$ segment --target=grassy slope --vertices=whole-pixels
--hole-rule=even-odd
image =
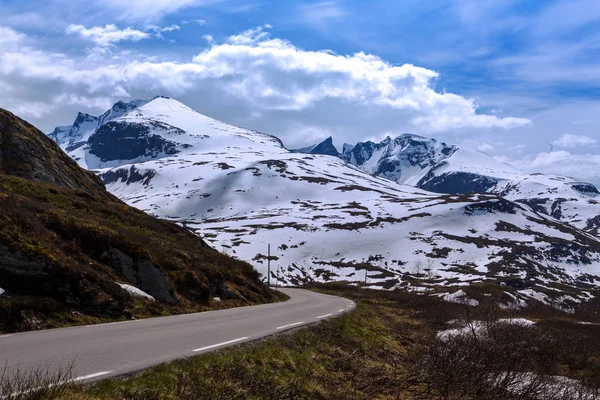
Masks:
[[[197,236],[175,224],[155,218],[127,205],[108,193],[98,178],[80,168],[40,131],[6,111],[0,111],[0,286],[7,292],[0,296],[0,332],[36,329],[136,317],[205,310],[210,307],[223,307],[266,302],[266,293],[257,273],[251,265],[223,255],[208,246]],[[152,264],[165,274],[178,303],[149,302],[131,298],[115,282],[129,283],[111,255],[115,248],[134,260]],[[210,303],[211,296],[221,296],[224,302]]]
[[[158,366],[126,379],[101,382],[92,386],[69,389],[60,398],[88,400],[93,399],[419,399],[531,399],[530,395],[513,397],[489,384],[482,376],[512,368],[552,375],[560,374],[583,380],[591,387],[600,387],[600,359],[599,326],[574,324],[560,314],[546,314],[533,331],[515,327],[483,344],[460,340],[441,344],[435,338],[436,331],[448,328],[447,320],[466,317],[487,318],[489,311],[484,307],[466,310],[464,306],[427,299],[402,292],[397,293],[337,288],[328,287],[328,293],[342,294],[358,301],[356,312],[300,330],[218,352]],[[560,390],[554,390],[544,399],[567,399]]]

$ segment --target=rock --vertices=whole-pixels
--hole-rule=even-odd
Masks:
[[[134,286],[142,290],[158,300],[172,304],[179,303],[174,294],[174,288],[165,275],[160,269],[150,262],[146,260],[135,260],[120,250],[115,248],[110,248],[110,254],[112,261],[113,267],[129,281]]]

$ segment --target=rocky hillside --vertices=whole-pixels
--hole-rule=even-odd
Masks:
[[[131,205],[194,229],[221,250],[254,264],[262,273],[266,273],[267,245],[271,244],[273,278],[288,283],[337,280],[367,283],[376,288],[392,288],[397,286],[426,285],[442,288],[459,285],[490,283],[513,288],[512,297],[507,295],[507,303],[518,306],[532,299],[567,304],[588,299],[600,281],[600,241],[595,237],[526,206],[492,194],[437,194],[368,174],[335,156],[297,153],[286,150],[276,137],[232,126],[205,116],[172,99],[157,98],[100,127],[90,137],[82,151],[70,154],[89,168],[108,167],[97,171],[111,192]]]
[[[83,170],[51,140],[33,126],[4,110],[0,110],[0,224],[0,331],[14,331],[173,312],[207,309],[213,296],[220,296],[225,303],[245,304],[264,300],[265,293],[256,271],[248,264],[222,255],[186,229],[173,223],[157,219],[125,204],[107,192],[101,180],[93,173]],[[155,301],[143,300],[135,295],[151,298]]]

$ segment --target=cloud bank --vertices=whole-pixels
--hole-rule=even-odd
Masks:
[[[202,112],[216,110],[207,103],[219,104],[220,115],[228,116],[223,107],[235,108],[237,115],[255,125],[260,125],[261,120],[289,121],[287,128],[271,131],[289,142],[297,140],[297,132],[312,132],[316,138],[343,127],[346,132],[339,140],[361,140],[367,135],[375,137],[408,129],[431,134],[467,128],[495,128],[508,129],[529,124],[528,119],[478,113],[475,101],[456,94],[436,91],[434,87],[438,72],[409,64],[393,65],[374,55],[362,53],[342,55],[327,51],[306,51],[287,41],[271,37],[268,24],[226,38],[220,43],[210,42],[209,47],[187,60],[157,60],[153,57],[105,48],[123,41],[136,41],[150,38],[150,33],[130,28],[120,29],[113,25],[87,28],[78,24],[67,27],[68,34],[78,34],[104,50],[93,49],[87,55],[76,58],[60,52],[51,52],[38,48],[34,39],[5,27],[0,44],[0,82],[12,95],[8,105],[35,119],[57,111],[66,99],[86,110],[91,105],[107,105],[123,96],[165,94],[179,97]],[[48,86],[45,99],[31,96],[31,91],[18,91],[25,86]],[[174,27],[160,28],[160,32],[178,29]],[[322,123],[326,113],[331,123]],[[40,107],[39,101],[44,101],[47,107]],[[357,116],[363,121],[356,126]]]

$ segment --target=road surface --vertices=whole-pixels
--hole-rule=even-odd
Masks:
[[[18,368],[22,373],[38,369],[51,372],[74,363],[73,377],[78,381],[89,382],[133,372],[161,363],[227,347],[256,339],[338,315],[351,310],[355,307],[355,303],[343,298],[316,293],[300,289],[280,289],[291,297],[285,302],[182,315],[49,330],[0,335],[0,366],[7,366],[10,375]]]

